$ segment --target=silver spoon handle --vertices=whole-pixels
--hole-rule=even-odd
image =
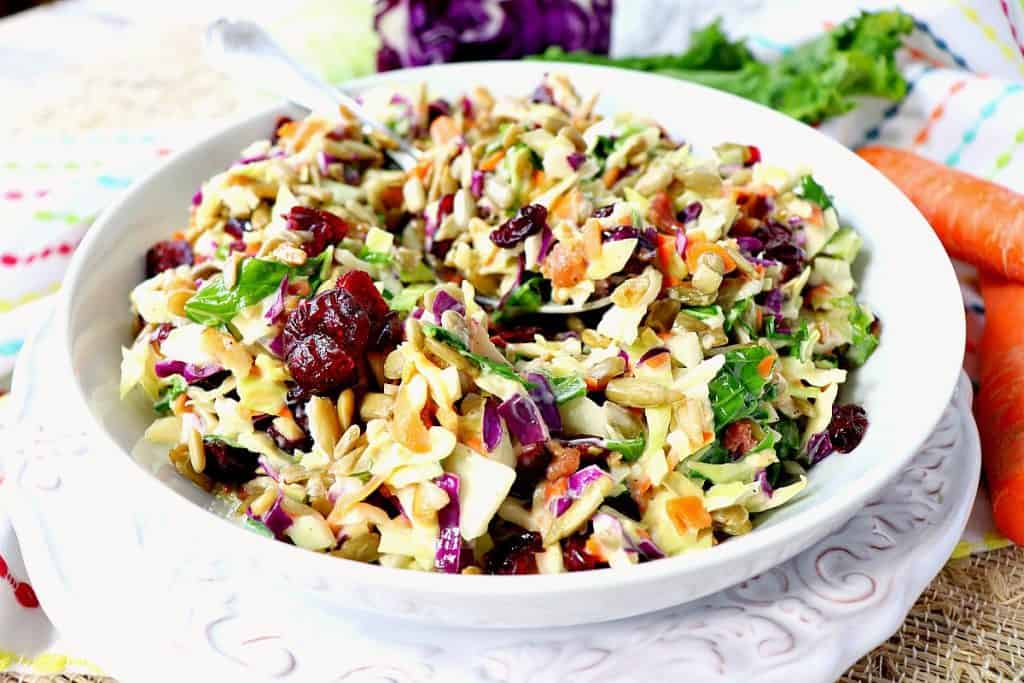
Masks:
[[[269,90],[309,109],[336,112],[339,105],[344,106],[367,128],[390,141],[396,148],[388,151],[389,156],[406,171],[415,166],[420,153],[392,131],[369,115],[355,99],[325,82],[288,55],[261,26],[250,21],[221,18],[211,24],[206,31],[206,45],[209,59],[220,71],[241,81],[248,81],[265,90]]]

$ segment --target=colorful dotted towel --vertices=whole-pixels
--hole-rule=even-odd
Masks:
[[[903,147],[1024,192],[1024,0],[906,0],[900,4],[915,16],[917,28],[900,54],[911,89],[902,103],[865,102],[857,111],[827,123],[821,129],[853,148],[871,141]],[[71,254],[96,213],[142,173],[191,136],[164,132],[151,135],[96,134],[78,137],[13,141],[0,147],[0,391],[26,335],[51,306]],[[729,4],[704,0],[618,0],[612,12],[610,46],[614,55],[678,51],[690,28],[723,13],[727,30],[748,37],[753,50],[768,59],[862,9],[882,9],[893,2],[782,0],[737,0]],[[39,609],[18,554],[17,545],[0,508],[0,590],[0,628],[0,669],[42,673],[70,670],[86,673],[98,671],[88,661],[60,653],[75,650],[61,642]],[[994,533],[985,498],[981,498],[957,552],[959,556],[1001,546],[1007,542]],[[984,310],[973,284],[973,270],[959,266],[968,320],[968,350],[964,364],[970,374],[976,370],[974,352],[984,321]],[[504,11],[498,0],[479,0],[491,15]],[[394,1],[385,4],[413,6],[418,3]]]

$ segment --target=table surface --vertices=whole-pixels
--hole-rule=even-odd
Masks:
[[[201,25],[218,13],[229,13],[240,4],[232,0],[178,0],[165,10],[126,0],[69,0],[0,20],[0,92],[5,92],[5,106],[0,109],[0,135],[18,136],[34,132],[77,132],[96,129],[147,130],[188,125],[216,125],[267,101],[267,96],[241,89],[204,67],[200,46]],[[1009,548],[949,563],[916,603],[899,632],[855,665],[841,680],[845,682],[890,681],[1020,681],[1024,660],[1024,549]],[[19,681],[96,681],[87,677],[23,677],[0,674],[0,683]]]

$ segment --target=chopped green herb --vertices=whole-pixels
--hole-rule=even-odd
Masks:
[[[682,312],[700,320],[704,320],[723,315],[723,312],[721,307],[717,305],[712,305],[710,306],[693,307],[683,308]]]
[[[404,312],[412,311],[420,301],[422,297],[433,285],[427,284],[416,284],[406,286],[396,295],[389,301],[389,307],[393,310]]]
[[[807,200],[816,204],[824,210],[833,206],[831,199],[822,186],[815,181],[811,175],[806,175],[801,177],[800,182],[800,196]]]
[[[760,373],[758,369],[759,364],[772,353],[768,350],[756,344],[727,352],[725,364],[722,369],[709,384],[709,392],[717,430],[737,420],[753,415],[758,408],[762,400],[767,381]]]
[[[158,400],[154,404],[154,408],[157,413],[161,415],[167,415],[171,414],[171,405],[176,398],[187,390],[188,386],[187,381],[180,375],[176,374],[169,377],[170,384],[163,389]]]
[[[274,538],[273,532],[261,521],[250,517],[246,517],[243,522],[244,526],[259,535],[269,538]]]
[[[510,366],[472,352],[468,348],[458,337],[441,327],[424,321],[422,327],[425,334],[452,347],[464,357],[472,361],[483,370],[517,382],[529,390],[535,386],[523,378]]]
[[[543,303],[543,295],[541,289],[543,278],[539,276],[534,276],[516,288],[505,300],[501,309],[494,314],[495,322],[500,322],[509,318],[538,311]]]
[[[852,340],[844,356],[855,368],[863,365],[878,346],[879,338],[871,331],[875,321],[874,316],[863,307],[855,303],[850,310],[849,320],[852,330]]]
[[[587,392],[587,386],[583,379],[574,375],[560,377],[549,377],[549,381],[555,398],[556,403],[560,405],[578,397],[585,396]]]
[[[642,435],[631,439],[611,440],[606,440],[605,445],[609,450],[619,452],[625,462],[634,462],[640,458],[645,448],[645,437]]]

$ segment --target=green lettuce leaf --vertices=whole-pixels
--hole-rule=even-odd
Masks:
[[[643,453],[646,445],[644,436],[640,435],[636,437],[628,439],[612,440],[613,439],[606,440],[605,445],[607,449],[618,452],[624,461],[629,462],[633,462],[639,459]]]
[[[457,336],[439,326],[425,322],[421,325],[425,334],[444,343],[458,351],[461,355],[475,363],[480,369],[517,382],[527,389],[531,389],[535,386],[523,378],[510,366],[472,352],[468,348]]]
[[[713,87],[768,106],[807,123],[816,123],[855,108],[854,96],[865,95],[897,100],[906,94],[907,84],[897,67],[895,54],[905,36],[913,30],[913,19],[903,12],[892,10],[861,14],[785,54],[773,63],[758,62],[741,42],[730,41],[715,23],[692,35],[690,49],[680,54],[638,58],[612,58],[582,53],[567,53],[552,49],[535,59],[584,62],[653,72]]]
[[[171,415],[171,405],[176,398],[187,390],[188,386],[187,381],[180,375],[176,374],[169,377],[170,384],[163,389],[158,400],[154,404],[155,411],[160,415]]]

